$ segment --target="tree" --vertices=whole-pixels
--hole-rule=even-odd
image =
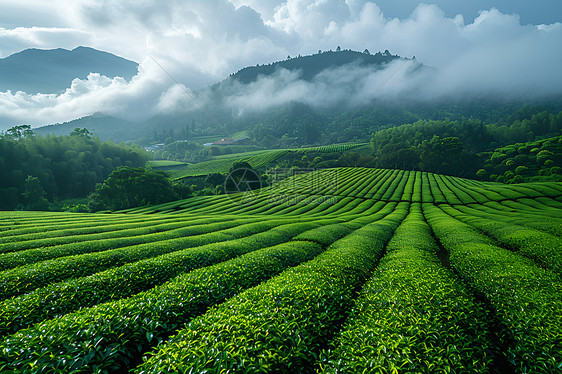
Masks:
[[[377,167],[382,168],[413,170],[418,169],[418,165],[420,162],[420,152],[415,148],[405,143],[391,143],[382,147],[382,148],[377,154]]]
[[[187,180],[183,179],[178,181],[174,181],[173,186],[173,188],[175,192],[180,200],[193,196],[194,192],[195,192],[196,186],[194,185],[189,185]]]
[[[421,152],[420,157],[422,166],[424,170],[440,173],[454,173],[456,169],[462,167],[461,162],[464,150],[463,142],[457,137],[451,137],[441,138],[435,134],[430,141],[424,140],[421,145]]]
[[[336,51],[339,52],[341,51],[341,47],[339,46],[337,46]]]
[[[522,165],[515,168],[515,174],[518,175],[522,175],[527,172],[528,168],[527,166]]]
[[[49,206],[49,202],[45,197],[45,192],[38,178],[33,176],[29,175],[25,181],[25,190],[22,195],[26,210],[48,210]]]
[[[79,129],[81,128],[76,128],[68,135],[73,136],[77,136],[89,139],[90,138],[92,137],[92,133],[91,133],[85,128]]]
[[[479,169],[476,173],[476,175],[481,181],[486,177],[487,173],[485,169]]]
[[[30,125],[21,125],[19,126],[15,126],[7,130],[6,135],[14,139],[20,139],[25,137],[29,137],[33,135],[33,132]]]
[[[537,155],[536,157],[537,163],[541,164],[546,163],[546,159],[547,160],[553,156],[553,154],[551,151],[547,150],[541,150]]]
[[[213,173],[208,175],[207,176],[204,182],[206,187],[217,187],[215,186],[220,185],[224,184],[225,178],[225,176],[219,173]]]
[[[370,55],[370,53],[368,49],[366,49],[362,52],[365,54]]]
[[[107,179],[101,184],[97,185],[95,190],[90,196],[89,206],[92,211],[97,211],[106,209],[113,210],[118,210],[152,204],[158,204],[171,201],[177,198],[177,196],[170,181],[164,172],[149,170],[142,168],[121,167],[111,173]]]

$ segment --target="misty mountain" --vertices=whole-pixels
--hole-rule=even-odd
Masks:
[[[379,68],[395,60],[400,59],[400,56],[390,54],[387,49],[384,53],[378,52],[372,56],[368,50],[361,52],[349,50],[337,51],[328,51],[306,56],[299,56],[291,59],[289,55],[287,60],[275,62],[265,65],[259,65],[244,68],[233,74],[231,74],[230,78],[241,83],[246,84],[257,81],[259,76],[270,76],[280,69],[285,69],[291,71],[300,71],[300,78],[306,81],[310,81],[323,71],[351,64],[361,67],[375,67]]]
[[[128,80],[137,74],[138,63],[101,51],[86,47],[78,47],[70,51],[62,48],[50,50],[29,49],[14,54],[0,60],[0,92],[11,90],[12,92],[23,91],[29,94],[42,93],[59,93],[70,87],[72,80],[76,78],[85,79],[91,73],[97,73],[112,78],[118,76]]]
[[[212,86],[194,93],[193,99],[183,95],[188,102],[187,107],[175,107],[170,110],[161,112],[141,123],[136,124],[107,115],[96,114],[60,124],[46,126],[35,129],[38,134],[52,133],[58,135],[68,134],[76,127],[87,128],[103,140],[110,139],[115,141],[134,140],[143,137],[151,137],[154,133],[183,128],[187,125],[196,127],[194,133],[228,135],[233,131],[245,130],[251,127],[262,118],[261,106],[254,100],[245,97],[249,94],[259,94],[263,91],[260,86],[265,78],[280,82],[280,89],[287,89],[296,82],[305,81],[312,85],[317,84],[318,80],[333,80],[335,84],[348,85],[351,90],[355,89],[354,85],[365,79],[368,72],[375,72],[387,67],[394,62],[409,61],[386,51],[373,54],[348,50],[322,52],[312,55],[295,57],[265,65],[246,67],[231,75],[224,80]],[[299,119],[317,117],[324,121],[325,116],[315,112],[319,109],[290,98],[285,102],[268,101],[265,109],[269,113],[266,117]],[[355,75],[352,82],[346,82],[345,78],[352,75],[353,71]],[[259,105],[253,110],[246,110],[245,105]],[[344,109],[337,107],[329,109],[337,112]],[[264,93],[263,99],[267,100],[271,93]],[[238,104],[237,100],[245,100],[245,103]],[[418,68],[424,66],[414,61]],[[409,119],[416,118],[411,116],[405,116]],[[347,100],[350,95],[343,95]],[[308,114],[303,117],[303,110]],[[340,77],[334,80],[332,76]]]
[[[464,95],[428,100],[420,96],[420,87],[428,86],[437,69],[427,67],[414,58],[408,59],[385,52],[370,53],[343,50],[323,52],[308,56],[291,58],[266,65],[258,65],[244,68],[218,83],[199,91],[188,93],[178,86],[162,94],[159,102],[160,112],[146,120],[135,123],[102,114],[97,114],[61,124],[37,128],[38,133],[68,134],[76,127],[87,128],[103,140],[109,139],[117,142],[131,140],[144,145],[155,141],[162,142],[170,138],[195,140],[199,136],[231,136],[238,131],[247,131],[257,144],[267,147],[289,147],[316,144],[340,143],[350,141],[368,141],[371,134],[382,129],[413,123],[419,120],[474,120],[492,124],[509,115],[526,104],[543,104],[546,100],[530,101],[525,99],[509,100],[497,95],[479,97]],[[556,97],[545,107],[540,105],[540,111],[562,107],[562,98]]]
[[[57,136],[70,134],[75,128],[87,128],[90,132],[99,137],[101,141],[106,141],[110,140],[117,143],[124,141],[136,139],[147,134],[141,131],[144,127],[125,120],[116,118],[111,116],[100,113],[95,114],[63,123],[44,126],[34,129],[34,132],[40,135],[52,134]]]

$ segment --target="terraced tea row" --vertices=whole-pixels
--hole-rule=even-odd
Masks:
[[[420,172],[343,168],[298,175],[257,193],[200,197],[113,214],[85,214],[5,212],[0,216],[0,262],[4,270],[0,272],[0,371],[28,373],[75,372],[114,372],[161,373],[184,372],[365,372],[555,372],[562,367],[562,285],[561,278],[562,234],[562,184],[554,183],[511,185],[485,183]]]
[[[469,181],[459,178],[423,172],[358,168],[335,168],[299,175],[262,190],[231,194],[215,197],[198,197],[183,201],[173,202],[154,207],[146,207],[124,211],[138,213],[154,213],[158,212],[180,214],[187,212],[201,214],[212,212],[276,215],[305,215],[348,214],[350,210],[349,204],[361,205],[364,200],[371,200],[390,202],[416,202],[453,205],[484,204],[498,202],[508,207],[515,202],[528,207],[561,207],[562,185],[555,182],[512,185],[505,185],[497,183]]]

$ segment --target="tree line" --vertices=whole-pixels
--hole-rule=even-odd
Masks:
[[[0,136],[0,210],[45,208],[46,202],[53,202],[63,199],[85,197],[95,189],[96,184],[105,180],[112,171],[121,166],[137,167],[144,166],[147,160],[147,153],[141,148],[108,142],[102,142],[86,129],[76,129],[68,136],[36,136],[28,125],[13,127]]]
[[[542,166],[556,163],[557,157],[544,158],[542,153],[539,162],[535,156],[529,156],[531,149],[539,149],[535,153],[540,153],[540,147],[523,144],[536,142],[548,138],[559,136],[562,130],[562,111],[556,114],[545,111],[527,116],[516,112],[510,117],[492,124],[484,124],[481,120],[468,119],[460,121],[444,120],[437,121],[421,120],[414,123],[395,127],[379,131],[373,134],[370,141],[375,167],[420,170],[471,178],[481,178],[493,176],[493,181],[511,181],[514,177],[509,172],[507,176],[499,177],[513,166],[524,166],[538,173],[537,162]],[[523,152],[516,161],[506,155],[500,160],[498,154],[515,154],[510,148],[519,149]],[[558,144],[558,139],[544,143],[547,147],[552,144]],[[513,182],[528,180],[519,176]],[[557,153],[557,149],[545,151]],[[504,160],[510,164],[501,166]],[[527,172],[520,175],[532,176]],[[550,174],[543,170],[544,175]]]

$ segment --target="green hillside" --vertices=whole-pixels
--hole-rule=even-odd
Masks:
[[[309,153],[325,153],[342,152],[362,146],[364,144],[352,143],[345,143],[343,144],[336,144],[325,146],[312,147],[288,149],[280,149],[262,150],[216,156],[213,160],[192,164],[188,164],[181,168],[181,164],[176,164],[171,173],[172,179],[179,179],[188,177],[208,175],[214,173],[226,174],[235,162],[247,162],[254,168],[264,168],[280,158],[288,154],[293,154],[305,155]],[[170,165],[156,160],[149,163],[152,167],[159,169],[166,168]]]
[[[562,181],[562,136],[556,136],[536,141],[523,143],[518,143],[504,147],[498,148],[487,157],[481,173],[483,177],[493,181],[509,183],[517,183],[529,181],[541,180]]]
[[[394,372],[555,373],[562,366],[562,184],[556,182],[505,184],[477,181],[417,171],[359,168],[335,168],[294,176],[261,190],[215,196],[205,196],[108,214],[29,212],[1,212],[0,219],[0,367],[3,372],[39,373],[56,372],[118,372],[153,373],[192,372],[332,372]]]

